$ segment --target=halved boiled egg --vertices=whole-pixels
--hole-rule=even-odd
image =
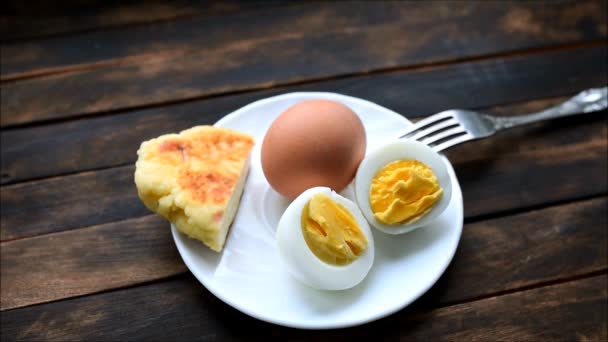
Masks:
[[[373,263],[374,255],[374,245],[372,233],[367,222],[356,204],[326,187],[315,187],[302,192],[286,209],[279,221],[276,234],[279,253],[291,274],[298,280],[314,288],[326,290],[339,290],[351,288],[361,282],[367,275]]]
[[[364,158],[357,171],[355,181],[355,190],[357,202],[363,214],[371,225],[388,234],[395,234],[406,233],[429,223],[445,210],[449,203],[451,196],[451,180],[442,157],[426,144],[412,140],[395,140],[379,147]]]

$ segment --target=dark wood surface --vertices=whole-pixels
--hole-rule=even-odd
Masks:
[[[386,318],[354,328],[325,331],[305,331],[280,327],[250,318],[218,300],[192,277],[178,255],[166,222],[147,211],[137,197],[133,183],[135,152],[142,140],[201,124],[210,124],[247,103],[269,96],[294,91],[333,91],[371,100],[414,120],[448,108],[478,109],[501,115],[523,114],[550,106],[583,89],[607,85],[607,1],[384,2],[191,1],[141,2],[93,1],[66,1],[53,6],[37,1],[29,7],[10,1],[0,19],[0,123],[1,129],[0,340],[241,340],[245,339],[350,340],[359,337],[411,340],[567,340],[598,341],[607,340],[608,282],[608,120],[605,112],[530,125],[445,151],[457,173],[464,197],[465,225],[455,259],[434,287],[412,305]]]
[[[31,42],[6,44],[2,53],[2,77],[6,80],[20,79],[38,75],[48,76],[7,83],[2,92],[2,126],[28,122],[94,114],[219,95],[227,93],[389,69],[410,68],[427,64],[504,53],[513,53],[526,48],[559,47],[566,43],[598,44],[606,34],[605,17],[599,3],[580,3],[575,6],[514,3],[507,9],[504,2],[487,5],[445,2],[413,3],[407,7],[394,1],[379,5],[366,1],[357,7],[345,2],[290,6],[275,20],[266,20],[278,11],[273,7],[264,12],[232,13],[227,17],[216,17],[157,26],[156,30],[146,27],[98,32]],[[31,96],[42,92],[49,96]],[[74,98],[75,91],[82,95]]]

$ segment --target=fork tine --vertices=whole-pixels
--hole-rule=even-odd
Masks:
[[[429,145],[440,140],[456,135],[460,135],[466,133],[467,133],[463,126],[458,126],[453,128],[446,130],[442,132],[425,138],[420,139],[418,140]]]
[[[435,152],[439,152],[443,150],[458,144],[474,139],[474,137],[469,134],[466,134],[455,138],[451,140],[446,141],[442,143],[432,147]]]
[[[458,126],[459,122],[453,118],[449,119],[432,125],[425,129],[417,131],[415,134],[408,137],[415,140],[420,140],[446,128],[449,128],[453,126]]]
[[[402,138],[418,130],[423,127],[443,119],[450,118],[452,115],[451,111],[445,111],[438,113],[421,120],[416,123],[411,125],[399,133],[395,138]]]

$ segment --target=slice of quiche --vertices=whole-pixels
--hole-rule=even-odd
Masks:
[[[200,240],[214,251],[221,251],[230,227],[238,208],[248,171],[250,152],[254,144],[253,138],[237,131],[211,126],[199,126],[174,134],[168,134],[142,143],[138,151],[138,158],[134,177],[139,197],[148,208],[175,224],[178,230],[192,238]]]

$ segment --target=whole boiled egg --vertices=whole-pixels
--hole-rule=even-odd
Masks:
[[[279,221],[276,234],[279,254],[292,276],[301,282],[313,288],[325,290],[341,290],[350,288],[360,283],[367,275],[373,263],[374,257],[374,243],[372,234],[368,224],[356,204],[327,187],[314,187],[303,192],[287,208]]]
[[[294,199],[304,191],[312,187],[325,186],[340,192],[351,182],[366,150],[366,133],[363,125],[356,113],[347,106],[339,102],[322,99],[301,101],[288,108],[275,119],[266,133],[261,148],[261,161],[263,172],[271,187],[277,192],[290,199]]]
[[[357,203],[363,214],[370,224],[381,231],[390,234],[397,234],[406,233],[428,224],[438,217],[446,208],[450,202],[452,188],[451,181],[447,168],[441,156],[426,144],[412,140],[395,140],[381,146],[370,153],[364,158],[359,167],[355,179],[355,190]]]

